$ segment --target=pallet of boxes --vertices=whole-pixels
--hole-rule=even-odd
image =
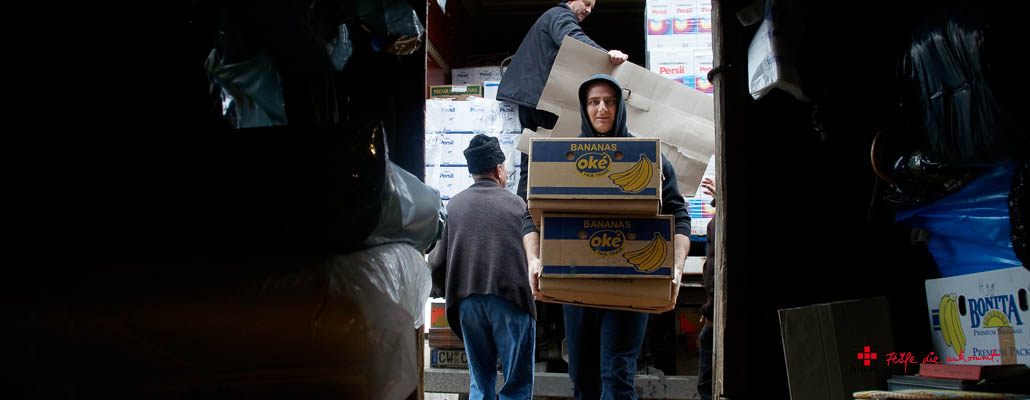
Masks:
[[[527,200],[530,212],[541,236],[540,253],[542,264],[539,289],[549,302],[655,313],[671,301],[674,269],[673,216],[659,215],[662,180],[660,142],[658,138],[533,138],[530,143],[530,163]]]

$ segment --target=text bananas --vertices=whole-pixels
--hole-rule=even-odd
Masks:
[[[659,233],[655,233],[654,238],[643,248],[633,251],[623,253],[623,257],[639,271],[644,272],[653,272],[663,265],[667,256],[667,243]]]
[[[609,177],[615,185],[619,186],[622,191],[632,193],[639,192],[648,186],[652,179],[653,169],[652,162],[645,154],[641,154],[639,160],[629,169],[625,171],[610,174]]]

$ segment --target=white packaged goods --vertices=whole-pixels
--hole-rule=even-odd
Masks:
[[[440,133],[445,132],[445,127],[444,118],[451,106],[452,101],[449,99],[426,99],[426,109],[425,132],[427,133]]]
[[[646,37],[648,53],[648,68],[654,72],[697,89],[701,92],[711,94],[714,89],[707,79],[707,74],[713,65],[712,49],[711,0],[649,0],[645,9],[646,17]],[[667,11],[671,15],[668,29],[662,19]],[[678,70],[680,66],[686,67],[685,71]]]
[[[946,364],[964,364],[995,365],[1016,363],[1030,365],[1030,308],[1027,297],[1030,290],[1030,271],[1022,267],[1010,268],[937,279],[927,280],[925,284],[932,338],[933,348],[940,361]]]
[[[673,31],[674,5],[672,1],[666,0],[649,0],[646,5],[645,10],[645,22],[646,42],[648,49],[667,48],[674,46]]]
[[[516,133],[521,134],[522,130],[521,124],[519,120],[517,108],[516,104],[505,102],[498,102],[500,103],[498,107],[502,128],[502,132],[509,133]]]
[[[470,98],[467,100],[469,107],[470,115],[474,120],[472,123],[472,132],[486,134],[521,133],[521,128],[518,118],[517,109],[513,104],[484,98]]]
[[[691,219],[691,235],[698,236],[704,236],[707,232],[707,225],[714,216],[715,210],[710,204],[710,200],[691,198],[687,198],[685,201],[688,209],[688,213]]]
[[[699,34],[707,34],[710,36],[712,32],[712,22],[711,13],[712,11],[711,0],[698,0],[698,6],[697,23],[698,27],[697,32]]]
[[[709,32],[705,33],[700,33],[689,35],[686,43],[686,47],[693,49],[699,49],[703,48],[712,49],[712,34]]]
[[[693,50],[693,73],[694,83],[693,87],[699,91],[708,94],[714,94],[714,88],[707,78],[707,74],[712,70],[713,64],[712,48],[700,48]]]
[[[500,81],[489,80],[483,82],[484,88],[484,98],[487,99],[496,100],[496,96]]]
[[[449,108],[445,108],[443,120],[445,132],[452,133],[473,133],[480,115],[475,115],[481,108],[473,109],[471,101],[453,101]]]
[[[466,100],[426,100],[425,166],[426,170],[426,183],[441,192],[441,197],[446,200],[475,183],[468,172],[464,151],[476,133],[497,137],[506,158],[505,165],[508,175],[507,189],[513,193],[517,191],[521,153],[516,149],[522,132],[517,113],[517,107],[510,103],[476,97],[471,97]]]
[[[687,86],[694,87],[694,74],[695,68],[693,64],[694,59],[691,52],[684,50],[655,50],[649,52],[649,63],[651,71],[660,75]]]
[[[432,177],[432,182],[426,182],[431,186],[439,190],[443,199],[449,199],[458,193],[469,187],[474,181],[466,166],[446,166],[448,167],[439,166],[431,169],[436,171]],[[427,180],[429,177],[427,169]]]
[[[673,35],[696,34],[698,30],[697,22],[698,14],[698,6],[696,0],[676,0],[673,4]]]
[[[499,66],[483,66],[479,67],[475,67],[452,69],[452,84],[456,85],[467,84],[481,84],[486,81],[500,81],[502,74]]]

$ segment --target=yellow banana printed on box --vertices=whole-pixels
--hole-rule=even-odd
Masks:
[[[543,268],[541,276],[550,277],[630,277],[637,278],[658,277],[671,278],[673,271],[673,253],[671,243],[673,235],[673,220],[671,216],[622,216],[602,214],[545,214],[543,216],[541,254]]]
[[[979,365],[1022,364],[1030,365],[1030,329],[1027,325],[1030,320],[1030,271],[1020,266],[928,280],[925,282],[929,316],[931,322],[933,349],[945,363]]]
[[[661,163],[660,140],[655,138],[533,138],[530,145],[530,168],[527,188],[529,199],[560,199],[565,198],[588,199],[661,199]]]

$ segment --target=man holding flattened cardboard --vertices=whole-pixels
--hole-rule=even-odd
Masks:
[[[563,2],[551,8],[539,17],[520,44],[498,87],[496,99],[517,104],[520,123],[523,128],[535,131],[540,127],[552,130],[557,120],[557,116],[549,112],[536,109],[553,64],[565,37],[570,36],[591,46],[603,50],[603,48],[588,37],[579,25],[592,11],[597,0],[563,0]],[[608,53],[610,62],[616,65],[620,64],[628,59],[628,55],[618,50],[610,50]],[[517,194],[525,201],[527,174],[524,168],[521,173]],[[521,165],[528,165],[528,157],[524,152],[521,156]]]
[[[575,399],[636,399],[637,395],[634,387],[637,359],[643,340],[648,317],[646,313],[567,305],[563,305],[566,339],[569,356],[569,375],[573,382]],[[598,74],[585,81],[579,88],[579,96],[582,120],[580,137],[631,137],[627,129],[625,105],[620,85],[609,75]],[[674,252],[674,270],[671,302],[661,312],[674,309],[685,259],[689,251],[690,218],[678,186],[674,169],[670,162],[662,155],[662,171],[663,175],[661,213],[675,218]],[[538,286],[542,265],[540,258],[540,236],[527,209],[522,220],[523,244],[528,262],[528,278],[533,295],[540,300],[546,299],[539,293]]]
[[[536,324],[536,309],[531,290],[525,278],[526,260],[520,245],[520,218],[526,210],[526,203],[506,189],[507,175],[504,165],[505,157],[497,138],[479,134],[474,137],[464,153],[476,183],[454,196],[447,205],[448,218],[443,235],[429,257],[434,287],[443,288],[446,300],[446,314],[452,330],[463,340],[468,359],[470,380],[470,399],[531,399],[533,390]],[[497,362],[499,356],[505,381],[495,395]]]

